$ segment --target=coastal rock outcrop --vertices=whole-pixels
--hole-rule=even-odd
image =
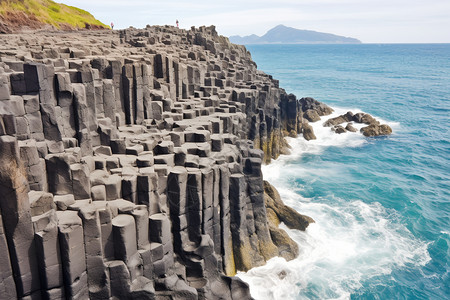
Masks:
[[[360,131],[364,136],[369,137],[375,136],[390,135],[392,132],[392,128],[386,124],[382,124],[369,114],[360,112],[355,114],[349,111],[345,114],[329,119],[323,123],[323,127],[332,127],[331,130],[338,134],[344,133],[348,131],[353,132],[357,132],[357,129],[353,127],[350,122],[361,123],[369,125],[361,128]],[[340,124],[348,122],[345,128]]]
[[[233,275],[264,263],[275,255],[294,258],[296,244],[269,222],[271,218],[303,230],[311,220],[305,218],[296,219],[295,212],[280,204],[273,191],[271,209],[266,207],[261,165],[288,151],[284,135],[296,136],[304,130],[302,102],[279,87],[278,81],[258,70],[245,47],[231,44],[227,38],[218,35],[213,26],[184,30],[168,26],[150,26],[140,30],[132,28],[119,31],[65,33],[55,32],[0,36],[0,251],[0,293],[7,298],[84,299],[251,299],[248,286]],[[317,107],[323,115],[330,110],[313,100],[306,100],[305,107]]]

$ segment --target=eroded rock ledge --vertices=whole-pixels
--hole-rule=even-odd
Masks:
[[[295,223],[293,211],[281,205],[275,192],[265,193],[260,165],[286,151],[285,135],[296,135],[302,132],[302,108],[296,97],[285,92],[272,77],[258,70],[245,47],[231,44],[227,38],[218,35],[213,27],[192,28],[188,31],[166,26],[108,32],[74,33],[58,32],[0,36],[0,268],[0,298],[49,299],[249,299],[250,295],[246,284],[233,276],[237,270],[248,270],[277,255],[293,259],[296,245],[277,226],[280,221]],[[304,229],[312,220],[302,217],[299,229]]]

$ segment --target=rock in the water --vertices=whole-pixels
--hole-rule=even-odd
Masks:
[[[357,122],[358,123],[363,123],[368,125],[373,124],[380,124],[378,121],[369,114],[363,113],[358,113],[353,116],[353,121]]]
[[[310,122],[315,122],[320,120],[320,117],[317,111],[312,109],[308,109],[308,110],[304,112],[303,117],[309,121]]]
[[[338,134],[344,133],[348,131],[344,128],[344,127],[340,125],[337,125],[333,127],[332,130],[333,131]]]
[[[325,104],[318,101],[313,98],[309,97],[304,97],[306,98],[301,98],[299,101],[302,107],[302,111],[306,111],[310,109],[315,110],[318,114],[319,116],[323,116],[331,114],[333,111],[333,109]]]
[[[347,131],[353,132],[357,132],[357,129],[353,127],[351,123],[348,123],[345,128]]]
[[[391,127],[385,124],[381,125],[375,124],[371,124],[371,125],[361,128],[361,132],[364,136],[369,137],[386,135],[390,135],[392,132],[392,131]]]
[[[314,133],[314,131],[312,127],[309,123],[304,123],[303,126],[303,137],[307,140],[313,140],[317,139]]]
[[[342,116],[338,116],[338,117],[328,119],[323,125],[325,127],[330,127],[338,125],[349,121]]]

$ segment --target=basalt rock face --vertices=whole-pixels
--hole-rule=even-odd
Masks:
[[[211,27],[192,28],[188,31],[166,26],[124,30],[117,32],[63,33],[58,32],[0,36],[0,252],[0,298],[89,299],[250,299],[248,285],[233,276],[237,270],[248,270],[281,253],[291,242],[283,236],[274,236],[267,219],[261,165],[285,151],[284,131],[296,136],[302,129],[301,103],[278,86],[278,82],[257,69],[245,47],[231,44]]]

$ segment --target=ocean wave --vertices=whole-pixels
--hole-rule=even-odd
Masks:
[[[264,266],[252,269],[246,273],[239,273],[238,276],[249,283],[252,295],[257,299],[348,299],[352,293],[362,286],[363,282],[373,277],[390,274],[394,270],[408,265],[422,266],[429,262],[430,258],[427,249],[427,244],[414,238],[405,226],[396,221],[395,213],[387,211],[378,203],[367,204],[360,201],[347,202],[342,199],[335,199],[333,206],[321,203],[303,203],[295,208],[315,219],[316,223],[310,225],[305,232],[290,229],[281,225],[300,246],[301,252],[298,258],[288,262],[281,258],[273,258]],[[283,197],[287,196],[283,190]]]
[[[357,199],[343,199],[331,194],[326,194],[326,201],[322,201],[316,196],[312,199],[301,195],[306,187],[299,183],[298,178],[312,178],[322,176],[331,176],[338,177],[342,170],[334,167],[333,163],[315,164],[313,168],[298,163],[299,158],[306,155],[320,155],[327,147],[362,147],[371,141],[358,132],[354,133],[336,134],[327,127],[322,126],[324,120],[311,123],[318,140],[306,141],[302,137],[287,139],[292,148],[292,155],[283,155],[272,163],[262,167],[264,178],[272,183],[278,190],[284,202],[304,214],[311,216],[317,222],[310,225],[305,232],[290,229],[281,225],[300,246],[300,254],[298,258],[288,262],[282,258],[276,257],[268,261],[266,265],[252,269],[245,273],[238,273],[239,277],[249,283],[252,296],[256,299],[347,299],[369,279],[387,275],[400,268],[423,266],[429,262],[428,244],[414,237],[402,222],[395,210],[385,208],[378,202],[366,203]],[[335,112],[328,118],[344,114],[348,111],[361,112],[357,109],[335,108]],[[377,119],[399,129],[401,124]],[[354,124],[358,129],[365,124]]]

